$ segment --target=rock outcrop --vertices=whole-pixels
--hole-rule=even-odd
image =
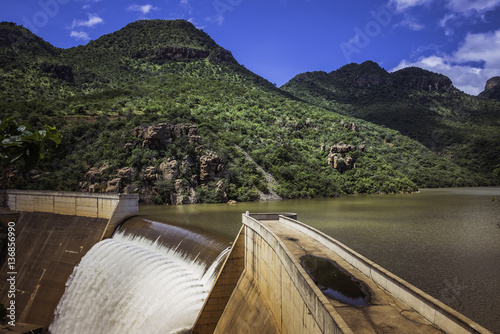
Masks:
[[[157,180],[158,180],[158,176],[156,172],[156,168],[153,166],[150,166],[146,167],[143,173],[143,180],[147,182],[153,182]]]
[[[328,165],[341,173],[351,169],[356,168],[355,160],[346,154],[357,149],[354,145],[341,144],[337,144],[330,147],[328,158]]]
[[[107,193],[119,193],[121,188],[121,178],[116,178],[107,182],[106,194]]]
[[[183,179],[177,179],[174,184],[175,192],[170,194],[171,198],[171,203],[175,205],[188,204],[194,204],[197,202],[195,189],[186,181]]]
[[[133,135],[138,138],[143,139],[142,148],[147,148],[155,150],[163,150],[167,148],[169,144],[171,144],[176,137],[188,136],[190,144],[201,144],[201,138],[198,133],[196,125],[190,124],[184,124],[174,125],[166,123],[160,123],[155,125],[149,126],[136,127],[133,132]]]
[[[179,165],[177,161],[173,158],[168,158],[168,159],[162,162],[160,166],[160,169],[165,180],[170,180],[175,179],[178,177],[179,173]]]
[[[172,125],[163,123],[147,127],[138,127],[134,129],[134,135],[135,137],[143,139],[142,148],[147,148],[159,150],[166,149],[168,144],[172,143],[172,134],[171,136]]]
[[[493,77],[488,80],[485,86],[485,90],[487,90],[498,87],[500,86],[500,77]]]
[[[199,179],[201,185],[206,185],[211,182],[218,178],[228,178],[228,172],[218,154],[212,151],[206,151],[199,159],[200,166]]]
[[[479,97],[487,99],[492,99],[499,100],[500,102],[500,77],[493,77],[488,80],[485,86],[485,90],[481,93],[480,92]]]
[[[396,85],[412,88],[430,91],[451,92],[458,91],[453,85],[452,80],[443,75],[414,67],[407,67],[391,74]]]
[[[124,167],[117,170],[116,174],[110,175],[109,167],[107,163],[99,167],[90,168],[85,177],[85,181],[81,183],[81,191],[87,191],[90,184],[106,184],[106,192],[139,193],[141,202],[149,204],[165,201],[174,204],[192,204],[198,201],[196,191],[196,187],[212,187],[220,202],[228,202],[225,180],[229,180],[229,173],[225,164],[216,152],[208,150],[202,145],[202,139],[195,124],[182,124],[174,125],[166,123],[160,123],[156,125],[136,127],[131,134],[141,141],[131,140],[127,142],[124,148],[128,151],[149,149],[157,151],[156,156],[151,159],[151,165],[140,167]],[[193,153],[181,159],[171,156],[164,156],[169,152],[169,145],[187,145],[194,145]]]

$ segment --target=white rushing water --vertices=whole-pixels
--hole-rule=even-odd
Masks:
[[[215,279],[217,262],[222,260],[229,250],[223,251],[215,263],[209,266],[192,260],[188,260],[174,249],[168,249],[145,238],[118,234],[111,239],[104,240],[95,245],[82,259],[66,283],[66,290],[55,312],[55,318],[49,329],[52,334],[79,334],[90,333],[97,334],[146,333],[150,334],[161,333],[186,333],[193,325]]]

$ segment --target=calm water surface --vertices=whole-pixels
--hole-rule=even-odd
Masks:
[[[358,195],[329,199],[299,200],[212,205],[160,206],[140,206],[140,214],[152,219],[203,228],[217,233],[230,240],[234,239],[241,227],[241,214],[245,212],[294,212],[298,214],[298,219],[330,235],[353,249],[496,333],[500,333],[500,187],[483,188],[423,189],[419,194],[403,195]]]

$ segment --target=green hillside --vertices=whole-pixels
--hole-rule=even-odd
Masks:
[[[23,28],[10,23],[0,23],[0,118],[13,117],[37,127],[47,124],[57,126],[63,136],[63,141],[49,158],[45,159],[30,173],[21,173],[22,166],[3,163],[0,181],[2,187],[36,189],[86,191],[91,184],[106,185],[108,191],[139,193],[144,202],[181,204],[199,202],[247,201],[262,198],[297,198],[330,196],[353,193],[391,193],[415,191],[419,187],[468,186],[490,184],[492,180],[455,162],[448,155],[436,154],[418,142],[386,127],[341,114],[351,107],[344,102],[324,107],[296,98],[239,65],[230,52],[217,45],[207,34],[185,21],[136,21],[116,32],[75,48],[58,50]]]
[[[305,101],[347,116],[352,116],[394,129],[418,141],[437,154],[446,157],[451,161],[481,175],[493,184],[498,184],[500,171],[500,103],[494,99],[494,88],[490,88],[490,93],[476,97],[465,94],[454,87],[450,79],[442,75],[416,68],[407,68],[390,74],[374,62],[366,62],[362,64],[350,64],[330,73],[316,72],[299,74],[281,88]]]

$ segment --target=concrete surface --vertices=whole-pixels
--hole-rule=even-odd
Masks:
[[[216,282],[194,327],[193,333],[362,333],[413,333],[420,334],[447,333],[453,334],[466,333],[492,333],[341,244],[318,231],[289,217],[280,216],[278,220],[256,220],[255,217],[273,219],[273,216],[263,216],[243,215],[243,227],[234,244],[233,249]],[[331,298],[326,297],[301,266],[300,259],[306,255],[313,255],[330,259],[336,263],[355,279],[364,283],[371,295],[369,306],[361,307],[349,306]],[[243,258],[243,268],[233,260]],[[227,284],[228,276],[232,281]]]

